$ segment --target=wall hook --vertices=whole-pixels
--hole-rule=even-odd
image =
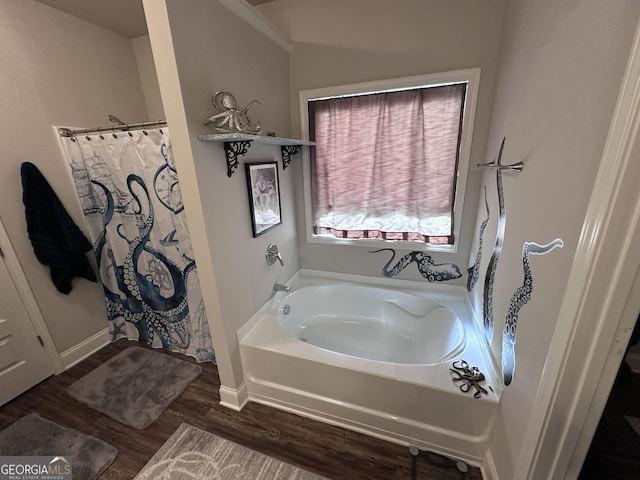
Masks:
[[[108,114],[108,120],[112,123],[114,123],[118,125],[125,125],[125,123],[121,121],[118,117],[112,114]]]
[[[484,168],[493,168],[502,171],[513,171],[519,173],[523,170],[524,165],[523,162],[519,162],[512,164],[506,165],[502,165],[502,155],[506,137],[504,137],[502,141],[497,160],[495,160],[492,162],[480,164],[477,164],[477,167]]]

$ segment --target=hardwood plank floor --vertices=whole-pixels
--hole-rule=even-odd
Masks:
[[[624,417],[626,415],[640,418],[640,374],[634,373],[629,380],[617,383],[611,392],[581,471],[579,480],[635,480],[640,478],[640,437],[632,429]]]
[[[120,480],[133,478],[176,429],[184,422],[281,460],[335,480],[398,480],[411,478],[411,459],[407,448],[350,431],[311,420],[251,402],[239,413],[219,405],[219,379],[217,369],[213,364],[201,364],[204,373],[163,413],[159,419],[141,431],[121,424],[75,400],[66,394],[67,387],[130,345],[138,343],[122,340],[107,346],[84,361],[58,376],[51,377],[0,408],[0,431],[22,417],[33,412],[60,424],[97,437],[117,447],[120,453],[114,462],[101,476],[100,480]],[[480,470],[470,467],[469,473],[463,474],[457,470],[437,466],[419,459],[417,480],[482,480]],[[194,363],[193,359],[180,355],[174,355]]]

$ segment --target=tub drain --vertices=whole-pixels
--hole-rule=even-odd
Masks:
[[[284,315],[288,315],[290,312],[290,306],[289,304],[285,304],[283,308],[283,313]]]

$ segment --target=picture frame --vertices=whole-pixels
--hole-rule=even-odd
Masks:
[[[282,223],[278,168],[277,162],[273,161],[245,163],[245,168],[249,200],[253,237],[257,237],[269,231]]]

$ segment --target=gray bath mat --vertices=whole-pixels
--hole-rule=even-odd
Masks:
[[[71,457],[73,478],[92,480],[97,478],[116,458],[118,451],[115,447],[103,441],[70,428],[64,427],[56,423],[43,418],[34,413],[18,420],[4,430],[0,431],[0,451],[3,456],[32,456]]]
[[[122,423],[138,429],[144,428],[157,419],[161,414],[202,372],[202,368],[185,361],[151,349],[139,347],[129,347],[70,386],[67,391],[74,398]]]
[[[185,479],[254,480],[321,480],[325,478],[257,452],[204,431],[187,424],[183,423],[151,459],[134,480],[170,480]]]

